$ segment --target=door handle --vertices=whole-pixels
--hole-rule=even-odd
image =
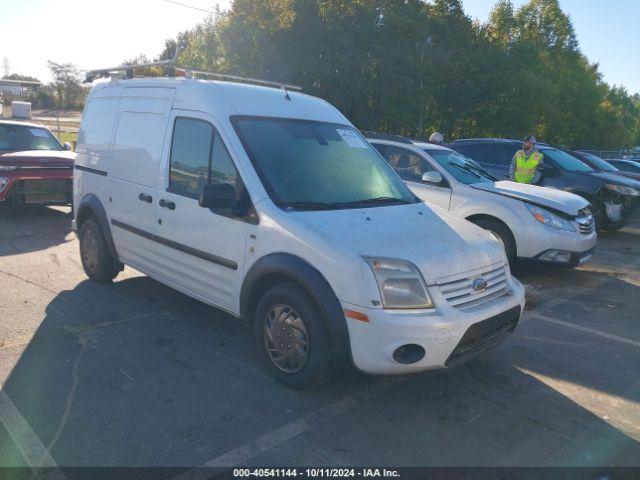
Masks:
[[[142,193],[141,192],[138,196],[138,199],[147,203],[151,203],[152,201],[152,197],[153,196]]]
[[[160,207],[166,208],[170,210],[175,210],[175,203],[171,201],[167,201],[163,199],[160,199],[159,203]]]

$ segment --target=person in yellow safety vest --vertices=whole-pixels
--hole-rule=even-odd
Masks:
[[[523,149],[517,151],[513,157],[510,168],[510,180],[520,183],[533,184],[538,184],[541,178],[540,167],[543,163],[543,154],[535,149],[536,138],[532,134],[523,139]]]

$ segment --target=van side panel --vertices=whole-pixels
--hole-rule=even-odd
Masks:
[[[109,169],[112,150],[114,126],[122,89],[116,85],[101,85],[95,87],[90,94],[85,106],[78,136],[78,141],[76,149],[77,154],[74,173],[74,216],[79,213],[81,203],[88,193],[105,208],[108,200],[107,189],[107,173]]]
[[[101,171],[108,171],[108,160],[111,153],[113,129],[118,106],[119,98],[96,98],[92,97],[88,102],[84,111],[78,136],[77,153],[77,164]]]
[[[163,140],[167,123],[167,117],[164,113],[150,112],[138,112],[122,111],[119,116],[117,129],[115,137],[113,157],[111,164],[110,175],[114,178],[150,187],[155,186],[162,149]]]
[[[119,105],[114,137],[113,152],[108,176],[109,218],[112,228],[113,239],[121,261],[144,270],[157,270],[161,267],[155,254],[156,246],[151,238],[156,232],[156,210],[158,201],[156,187],[166,130],[175,92],[174,88],[154,87],[125,87],[122,92]]]

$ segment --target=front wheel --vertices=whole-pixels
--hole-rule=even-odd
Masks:
[[[259,350],[267,367],[280,383],[290,388],[301,390],[317,387],[332,375],[332,363],[329,336],[323,321],[321,313],[307,292],[296,284],[287,282],[274,286],[263,295],[256,308],[254,323],[254,331]]]

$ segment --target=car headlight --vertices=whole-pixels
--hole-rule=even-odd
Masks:
[[[0,191],[1,193],[9,182],[9,179],[5,177],[0,177]]]
[[[632,187],[625,186],[621,185],[611,184],[605,184],[606,188],[622,195],[635,196],[640,196],[640,191]]]
[[[424,309],[435,308],[430,297],[425,283],[417,267],[408,261],[390,258],[372,257],[363,257],[371,268],[379,288],[384,308],[393,309]]]
[[[18,166],[8,165],[0,165],[0,171],[11,171],[15,170],[19,168]]]
[[[549,211],[531,204],[525,203],[525,205],[536,220],[549,227],[558,230],[565,230],[575,232],[576,229],[572,222],[552,213]]]

